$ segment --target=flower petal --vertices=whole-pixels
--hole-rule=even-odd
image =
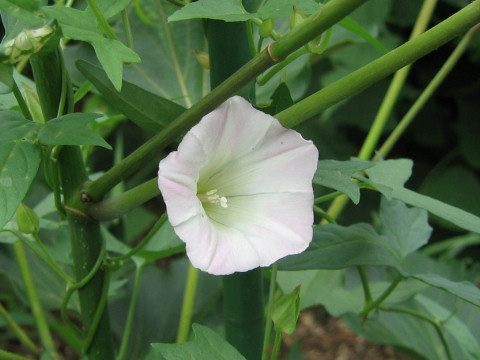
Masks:
[[[303,139],[297,132],[283,128],[276,119],[253,108],[250,104],[240,97],[233,97],[205,117],[185,135],[177,150],[160,162],[158,183],[166,204],[169,219],[177,234],[186,244],[187,254],[194,266],[213,274],[222,275],[249,270],[259,266],[267,266],[285,256],[303,251],[312,239],[313,201],[312,179],[317,166],[318,152],[312,143]],[[202,203],[197,194],[207,194],[212,191],[217,196],[228,200],[221,205],[202,195]]]

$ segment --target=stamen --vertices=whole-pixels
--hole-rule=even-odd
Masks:
[[[201,202],[208,202],[217,205],[221,206],[222,208],[226,208],[228,207],[227,202],[228,201],[226,197],[225,196],[221,196],[217,194],[218,190],[217,189],[213,189],[208,191],[204,194],[197,194],[197,196]]]

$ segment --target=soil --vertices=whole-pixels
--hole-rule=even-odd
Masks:
[[[331,318],[319,309],[313,309],[301,313],[297,325],[297,331],[289,336],[284,336],[283,341],[286,348],[284,352],[296,342],[300,343],[305,360],[410,360],[411,358],[394,349],[393,347],[380,345],[369,342],[357,335],[347,327],[341,319]]]

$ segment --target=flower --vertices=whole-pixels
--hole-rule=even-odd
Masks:
[[[243,98],[236,96],[229,99],[218,108],[207,115],[185,135],[177,149],[159,163],[158,184],[166,205],[169,220],[179,238],[186,243],[186,252],[193,266],[215,275],[223,275],[250,270],[260,266],[268,266],[284,256],[299,253],[306,249],[312,238],[313,210],[312,179],[317,166],[318,152],[312,142],[304,140],[299,133],[285,128],[273,117],[255,109]]]

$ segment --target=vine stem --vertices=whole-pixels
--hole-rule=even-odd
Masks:
[[[27,258],[22,242],[17,241],[13,245],[16,258],[23,281],[25,285],[25,289],[31,308],[32,312],[41,342],[46,351],[55,359],[58,359],[58,355],[50,332],[43,308],[41,304]]]
[[[187,280],[186,282],[182,307],[176,341],[178,343],[182,343],[187,341],[190,328],[194,305],[194,301],[197,287],[198,281],[199,270],[195,268],[189,262],[187,273]]]
[[[417,99],[408,111],[385,141],[378,151],[374,158],[374,162],[379,156],[386,157],[392,148],[419,112],[452,70],[468,47],[476,34],[480,29],[480,24],[478,24],[470,29],[460,42],[444,64],[438,72]]]
[[[205,115],[215,109],[229,97],[236,93],[264,71],[313,39],[319,34],[326,30],[365,2],[367,0],[334,0],[329,2],[289,33],[277,41],[273,43],[215,87],[212,91],[183,113],[163,130],[97,179],[84,185],[84,192],[93,201],[98,201],[114,186],[150,161],[153,154],[157,153],[183,133],[188,130]]]
[[[1,302],[0,304],[0,314],[20,341],[21,343],[33,353],[37,355],[41,354],[40,350],[37,346],[30,338],[26,332],[22,329],[10,315]],[[2,359],[1,354],[0,359]]]
[[[133,323],[134,316],[135,312],[136,304],[138,297],[140,286],[141,275],[144,267],[148,262],[142,260],[141,264],[137,266],[137,270],[135,276],[133,289],[128,311],[124,332],[122,336],[121,344],[116,360],[123,360],[126,354],[127,347]]]
[[[404,85],[411,68],[411,64],[408,65],[397,71],[394,76],[381,105],[375,118],[368,134],[358,155],[359,159],[369,159],[371,156],[375,148],[389,118],[396,102]],[[416,21],[409,40],[412,40],[425,31],[433,13],[437,0],[425,0]]]
[[[119,39],[104,16],[101,10],[97,1],[98,0],[87,0],[87,2],[93,13],[100,24],[100,25],[109,38],[117,40]]]
[[[272,267],[270,281],[268,298],[269,304],[267,308],[266,318],[265,333],[263,347],[262,360],[266,360],[268,355],[268,349],[270,345],[270,340],[272,324],[272,317],[274,298],[276,286],[276,280],[277,278],[278,266],[276,262]]]

